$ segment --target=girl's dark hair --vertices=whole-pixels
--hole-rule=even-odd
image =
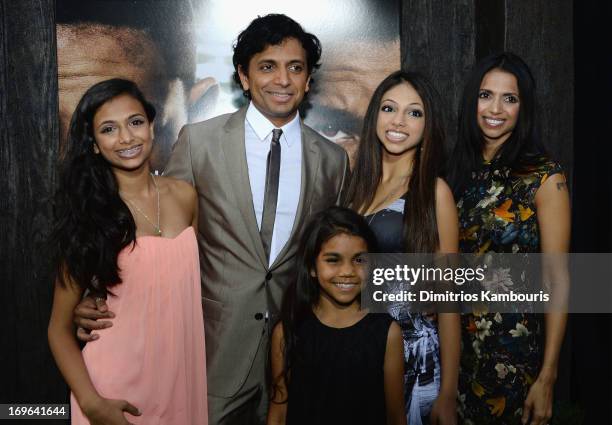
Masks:
[[[95,114],[102,105],[118,96],[126,94],[141,102],[150,123],[155,119],[155,109],[145,98],[134,82],[121,79],[111,79],[96,84],[87,90],[79,102],[71,119],[66,148],[61,164],[59,186],[55,194],[54,211],[55,225],[51,239],[56,280],[65,285],[69,278],[84,289],[88,289],[104,295],[109,287],[121,282],[117,260],[120,251],[135,240],[136,226],[130,211],[119,195],[118,185],[110,165],[101,155],[94,153],[94,135],[93,122]]]
[[[248,73],[250,59],[255,55],[263,51],[269,46],[279,45],[289,38],[293,38],[299,41],[306,54],[306,64],[308,75],[312,75],[313,71],[321,66],[319,62],[322,52],[321,43],[316,36],[305,31],[300,24],[283,14],[269,14],[253,20],[246,29],[239,34],[235,44],[232,59],[235,71],[233,77],[236,84],[242,88],[238,70],[239,66],[244,73]],[[311,78],[310,86],[315,82]],[[247,91],[245,95],[250,96]]]
[[[432,84],[423,75],[414,72],[396,71],[383,80],[374,92],[366,113],[360,142],[352,174],[344,203],[363,214],[373,201],[377,189],[382,179],[382,154],[383,148],[376,131],[379,112],[384,94],[397,85],[407,83],[413,87],[422,99],[424,108],[425,125],[423,139],[415,154],[412,174],[407,189],[404,214],[404,232],[405,248],[407,252],[435,252],[439,245],[439,240],[436,216],[436,185],[444,160],[444,149],[445,135],[443,119],[439,96]]]
[[[324,243],[340,233],[360,237],[365,241],[368,251],[375,251],[376,238],[366,222],[359,214],[347,208],[339,207],[331,207],[315,215],[305,228],[298,246],[296,262],[296,278],[289,286],[284,294],[280,317],[284,335],[283,353],[284,361],[282,375],[278,377],[273,377],[272,384],[271,399],[274,399],[275,394],[279,380],[284,379],[285,383],[289,385],[290,371],[296,359],[296,348],[301,342],[298,336],[298,332],[305,318],[312,314],[313,308],[319,300],[320,290],[318,278],[311,275],[311,271],[316,270],[316,260]]]
[[[451,160],[448,166],[448,180],[456,199],[461,196],[468,178],[472,172],[482,167],[483,161],[482,152],[486,142],[477,121],[477,106],[481,83],[486,73],[492,70],[498,69],[516,76],[520,100],[519,114],[516,125],[510,136],[501,146],[496,155],[496,162],[503,167],[508,167],[516,172],[521,172],[541,161],[541,157],[546,153],[540,139],[537,116],[536,92],[535,81],[527,64],[518,56],[509,52],[498,53],[486,57],[477,63],[469,75],[464,90],[458,118],[458,137]]]

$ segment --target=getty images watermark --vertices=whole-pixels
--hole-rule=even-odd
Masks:
[[[444,255],[422,254],[368,254],[368,278],[362,292],[362,306],[374,312],[383,312],[399,308],[414,312],[462,312],[485,311],[505,313],[534,313],[557,312],[612,313],[612,254],[504,254],[489,253]]]

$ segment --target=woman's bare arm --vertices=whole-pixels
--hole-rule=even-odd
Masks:
[[[557,311],[545,313],[545,342],[543,362],[538,377],[530,389],[525,403],[523,415],[523,424],[531,418],[530,424],[535,425],[546,424],[552,415],[553,390],[557,375],[559,355],[566,328],[567,313]],[[555,174],[548,178],[537,191],[535,201],[542,253],[559,254],[567,253],[569,249],[571,221],[569,195],[564,174]],[[567,269],[557,268],[552,270],[544,269],[544,279],[552,281],[553,285],[564,285],[568,282]]]
[[[63,287],[58,281],[55,285],[53,305],[48,330],[49,345],[58,367],[75,396],[83,412],[93,424],[99,423],[128,424],[122,411],[127,411],[134,415],[139,415],[138,410],[133,406],[122,400],[108,400],[101,398],[95,389],[88,374],[80,349],[75,338],[75,329],[72,321],[74,308],[81,299],[82,290],[70,280],[66,278],[67,284]]]
[[[384,384],[387,419],[388,425],[406,425],[407,420],[404,403],[404,358],[403,341],[401,329],[397,323],[393,322],[390,327],[388,332],[384,364]],[[369,367],[365,365],[362,367]]]
[[[439,247],[438,252],[448,254],[459,253],[458,237],[459,239],[459,226],[457,209],[454,198],[450,189],[446,182],[438,177],[436,187],[436,219],[438,228],[439,240]]]
[[[456,400],[460,352],[460,317],[459,313],[446,312],[438,314],[438,324],[440,343],[441,371],[441,383],[440,392],[433,406],[430,418],[432,425],[443,424],[456,424]],[[440,244],[438,252],[446,254],[453,254],[458,252],[458,242],[459,226],[456,205],[451,190],[443,179],[438,179],[436,190],[436,215]]]

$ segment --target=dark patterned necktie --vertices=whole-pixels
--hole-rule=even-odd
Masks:
[[[267,160],[266,181],[264,196],[264,203],[260,231],[261,236],[266,256],[269,262],[271,245],[277,205],[279,181],[281,153],[280,138],[282,134],[282,129],[274,129],[270,149]]]

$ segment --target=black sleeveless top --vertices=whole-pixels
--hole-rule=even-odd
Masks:
[[[298,332],[295,362],[290,374],[287,425],[305,424],[310,425],[342,424],[361,425],[385,425],[386,415],[384,384],[384,361],[388,331],[393,320],[389,315],[369,313],[354,325],[344,328],[332,328],[322,324],[313,313],[304,322]]]
[[[381,253],[401,253],[405,252],[404,236],[403,232],[404,224],[404,218],[405,196],[396,200],[391,204],[375,213],[363,216],[376,236],[378,248],[377,251]]]

